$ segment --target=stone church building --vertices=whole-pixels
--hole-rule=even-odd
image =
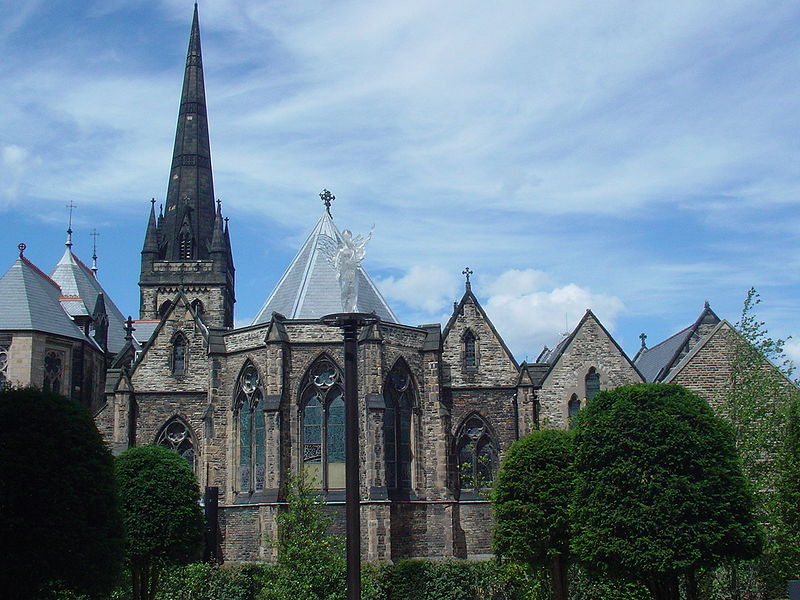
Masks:
[[[227,561],[273,560],[276,519],[290,471],[302,471],[336,514],[344,517],[344,443],[343,360],[341,331],[319,323],[320,316],[342,311],[336,275],[326,249],[342,238],[326,203],[313,229],[251,325],[234,329],[235,279],[233,243],[219,203],[215,203],[197,8],[195,4],[166,201],[158,214],[154,202],[142,224],[139,320],[126,322],[90,269],[73,254],[70,239],[63,258],[48,276],[24,257],[24,251],[0,280],[0,383],[31,384],[72,396],[95,411],[97,425],[116,453],[134,444],[161,444],[176,450],[192,464],[201,486],[218,488],[219,557]],[[358,345],[362,550],[365,560],[395,560],[408,557],[472,557],[490,554],[491,513],[483,493],[509,444],[538,427],[566,428],[584,403],[600,390],[643,381],[677,381],[713,399],[720,386],[703,374],[720,359],[719,339],[732,329],[706,306],[694,324],[630,360],[591,310],[553,350],[545,349],[535,362],[518,364],[470,287],[469,276],[447,324],[401,324],[364,269],[359,268],[358,310],[378,315],[380,322],[361,330]]]

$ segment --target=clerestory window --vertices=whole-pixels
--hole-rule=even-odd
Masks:
[[[410,489],[412,482],[411,472],[412,458],[412,418],[415,405],[415,398],[411,376],[407,366],[403,363],[397,363],[389,374],[384,384],[384,399],[385,405],[383,429],[384,437],[386,482],[388,489]]]
[[[251,492],[264,489],[266,476],[266,431],[263,407],[263,394],[258,373],[254,365],[250,364],[243,369],[237,386],[238,390],[236,408],[239,442],[238,447],[239,461],[239,491],[244,492]]]

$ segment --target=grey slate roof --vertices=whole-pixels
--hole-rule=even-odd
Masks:
[[[693,333],[694,325],[690,325],[651,348],[647,349],[641,351],[635,361],[635,364],[645,378],[647,382],[654,382],[680,349],[688,342]]]
[[[150,340],[153,333],[156,329],[160,321],[152,320],[135,320],[133,323],[134,329],[133,334],[134,338],[141,348]]]
[[[115,353],[121,350],[125,343],[124,317],[89,268],[73,254],[69,245],[49,276],[61,287],[62,305],[65,311],[71,316],[87,315],[91,316],[100,293],[104,294],[105,306],[108,317],[108,336],[107,345],[110,352]]]
[[[252,324],[268,322],[275,311],[290,319],[316,319],[325,315],[343,311],[336,271],[327,256],[341,239],[341,234],[328,213],[324,211],[322,216],[264,304]],[[374,312],[384,321],[398,323],[396,317],[364,269],[359,266],[357,303],[359,312],[369,313]]]
[[[60,300],[62,294],[58,284],[41,271],[26,258],[20,256],[0,280],[0,330],[38,331],[62,336],[87,342],[87,338],[62,307]]]

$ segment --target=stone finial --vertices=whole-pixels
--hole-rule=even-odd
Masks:
[[[641,341],[641,348],[642,350],[647,349],[646,342],[647,336],[643,331],[639,336],[639,337]]]
[[[94,228],[90,234],[93,239],[93,246],[92,265],[91,270],[96,279],[98,270],[97,263],[97,253],[96,255],[97,238],[100,234]]]
[[[704,309],[708,310],[709,308],[710,310],[710,304],[708,300],[705,300],[704,305]]]
[[[67,234],[67,239],[65,244],[69,249],[73,245],[72,240],[72,235],[73,231],[71,227],[73,209],[77,207],[71,199],[66,206],[69,211],[68,225]]]
[[[132,341],[133,337],[133,332],[135,329],[133,326],[133,321],[131,316],[129,315],[125,323],[125,341]]]
[[[330,209],[332,201],[335,201],[335,197],[328,189],[324,189],[319,195],[322,200],[328,215],[332,217]]]
[[[28,246],[24,243],[19,243],[17,247],[19,251],[19,257],[22,258],[25,250]]]

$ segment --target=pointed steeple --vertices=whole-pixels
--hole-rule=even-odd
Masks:
[[[142,254],[149,253],[158,254],[159,248],[158,243],[157,226],[154,208],[155,204],[155,197],[151,201],[151,209],[144,243],[143,245]]]
[[[213,235],[213,227],[215,218],[213,182],[211,160],[197,4],[195,6],[186,62],[166,204],[161,231],[164,248],[164,260],[208,259]]]
[[[213,236],[211,246],[211,253],[220,253],[225,252],[226,248],[225,241],[225,234],[223,228],[223,221],[221,211],[221,201],[217,199],[217,210],[213,228]]]

